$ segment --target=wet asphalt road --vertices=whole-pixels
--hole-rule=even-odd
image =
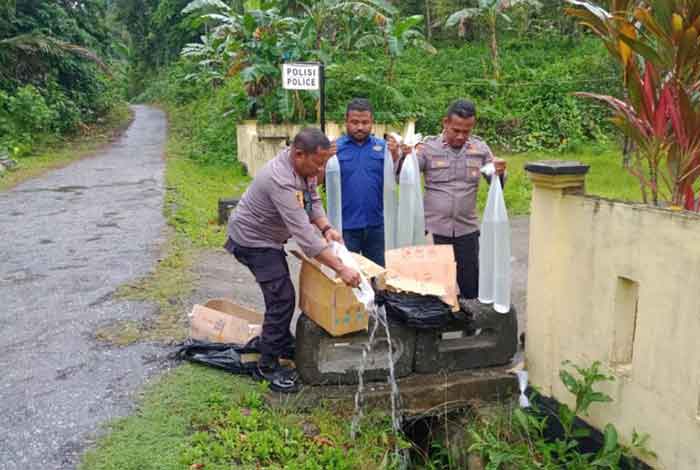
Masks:
[[[0,469],[47,470],[74,468],[81,452],[106,420],[129,413],[133,405],[132,394],[154,372],[161,369],[168,351],[155,345],[139,344],[123,348],[104,346],[94,340],[94,331],[100,326],[119,320],[138,320],[153,313],[153,306],[111,300],[110,296],[118,286],[146,274],[153,266],[165,223],[162,213],[164,190],[164,146],[166,135],[166,119],[162,112],[153,108],[136,106],[134,123],[121,138],[97,155],[22,184],[7,193],[0,193]]]

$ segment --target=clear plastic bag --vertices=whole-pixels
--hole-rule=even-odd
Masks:
[[[325,172],[325,186],[327,205],[327,214],[331,225],[342,234],[342,202],[341,179],[340,167],[337,155],[333,155],[327,162]]]
[[[479,247],[479,287],[478,298],[481,303],[494,304],[494,310],[500,313],[506,313],[510,312],[511,280],[511,238],[510,227],[502,189],[500,179],[496,174],[493,164],[488,164],[481,171],[492,178],[486,205],[482,219]]]
[[[395,170],[393,160],[387,145],[385,147],[383,182],[383,200],[385,243],[385,251],[393,249],[397,247],[396,243],[397,225],[397,204],[398,206],[395,176]]]
[[[343,263],[345,265],[359,272],[361,280],[359,287],[353,288],[353,292],[360,303],[362,303],[367,310],[373,309],[375,298],[374,291],[370,283],[361,273],[360,268],[355,259],[343,244],[335,242],[331,242],[330,246],[335,256],[339,258]]]
[[[425,227],[422,191],[420,173],[416,155],[414,150],[405,160],[399,178],[399,195],[397,225],[397,247],[414,246],[425,244]]]

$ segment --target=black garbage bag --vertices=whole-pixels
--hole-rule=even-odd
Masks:
[[[376,294],[376,301],[378,305],[384,304],[388,317],[405,323],[407,326],[418,329],[433,329],[445,326],[452,317],[450,307],[439,298],[435,296],[428,296],[412,293],[397,293],[386,291],[378,291]]]
[[[251,375],[256,366],[257,362],[257,357],[253,360],[246,361],[245,355],[258,354],[259,352],[250,341],[247,345],[220,343],[216,343],[187,339],[175,354],[176,358],[209,365],[223,369],[234,374]]]

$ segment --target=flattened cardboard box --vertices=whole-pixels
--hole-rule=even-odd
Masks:
[[[299,308],[312,320],[332,336],[339,336],[368,329],[368,316],[364,307],[357,299],[351,288],[347,286],[329,269],[314,260],[308,258],[296,250],[290,251],[302,261],[299,282]],[[358,254],[353,254],[365,276],[370,277],[383,273],[384,269]]]
[[[419,293],[425,295],[439,295],[443,301],[451,306],[453,310],[458,310],[459,306],[457,298],[456,265],[453,247],[449,245],[421,245],[423,246],[407,247],[387,251],[385,257],[387,266],[386,285],[393,288]],[[410,280],[415,282],[406,282]]]
[[[203,305],[195,305],[190,315],[190,335],[191,339],[220,343],[246,344],[252,338],[261,334],[264,315],[240,306],[227,299],[213,299],[208,301]]]

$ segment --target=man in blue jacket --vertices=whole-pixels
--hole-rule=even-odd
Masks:
[[[386,142],[371,133],[373,125],[373,110],[367,99],[354,98],[348,105],[346,111],[346,134],[336,141],[337,152],[341,173],[342,197],[342,220],[343,238],[347,247],[351,251],[359,253],[378,264],[384,266],[384,254],[385,250],[383,216],[383,171]]]

